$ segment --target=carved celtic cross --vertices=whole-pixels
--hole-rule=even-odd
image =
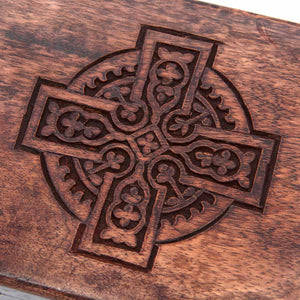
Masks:
[[[98,60],[75,76],[68,87],[39,78],[23,122],[18,142],[22,147],[41,153],[43,169],[47,180],[61,206],[81,221],[71,251],[93,257],[106,258],[147,269],[151,268],[159,244],[177,241],[191,236],[216,223],[226,212],[232,204],[259,210],[263,209],[278,146],[278,138],[272,135],[254,131],[249,113],[238,91],[224,75],[212,66],[220,42],[184,33],[161,28],[143,26],[135,48],[114,53]]]

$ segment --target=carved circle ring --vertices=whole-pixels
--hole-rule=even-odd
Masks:
[[[191,128],[186,125],[195,122],[204,126],[249,133],[251,129],[251,121],[239,96],[232,84],[220,73],[212,68],[207,67],[196,91],[192,115],[188,116],[180,115],[180,106],[170,111],[166,110],[162,123],[156,122],[171,145],[185,146],[193,134],[188,132]],[[205,229],[213,224],[223,216],[232,203],[231,199],[192,187],[188,187],[180,191],[182,199],[174,192],[166,197],[157,234],[156,243],[164,243],[176,241],[190,236]],[[43,157],[48,175],[52,181],[53,187],[64,208],[83,222],[86,220],[96,200],[98,191],[103,179],[97,172],[88,172],[98,167],[92,162],[51,153],[45,153]],[[115,101],[117,96],[114,91],[121,93],[123,100],[128,101],[136,76],[140,52],[137,48],[114,53],[95,62],[74,77],[68,86],[68,90],[95,97]],[[148,108],[146,104],[140,102],[130,110],[124,106],[113,112],[110,117],[114,126],[114,131],[125,132],[134,132],[145,126],[147,122]],[[180,159],[169,160],[167,153],[157,157],[149,163],[150,179],[159,174],[162,187],[166,178],[187,171]],[[107,162],[112,161],[116,163],[110,165],[110,169],[113,173],[115,168],[124,170],[117,176],[122,176],[128,173],[132,167],[126,162],[134,160],[134,151],[128,147],[116,145],[102,148],[102,154]],[[167,78],[165,82],[172,80],[184,83],[184,79],[180,78],[184,71],[182,66],[162,60],[155,69],[161,70],[152,76]],[[154,135],[149,134],[138,140],[145,153],[156,147]],[[207,147],[203,145],[203,151],[197,151],[197,156],[202,158],[202,165],[214,163],[218,165],[217,158],[212,158],[211,153],[206,151]],[[163,101],[174,92],[163,84],[154,95],[159,101]],[[219,153],[218,159],[226,160],[230,155],[230,148]],[[91,127],[84,132],[87,139],[98,132]],[[227,170],[226,166],[219,164],[218,172],[220,179]],[[71,124],[76,115],[72,115],[64,124]],[[189,137],[183,139],[179,137],[181,133]],[[162,77],[172,71],[173,76]],[[93,122],[105,123],[99,118]],[[228,169],[236,167],[227,164]],[[137,190],[132,189],[132,194]]]

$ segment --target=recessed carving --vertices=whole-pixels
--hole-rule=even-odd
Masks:
[[[252,209],[263,210],[264,204],[276,157],[279,141],[279,136],[254,131],[251,118],[239,94],[230,81],[212,66],[220,42],[167,29],[144,26],[135,49],[113,54],[81,72],[66,87],[39,78],[21,128],[18,144],[27,149],[39,152],[42,158],[42,166],[48,181],[63,208],[81,221],[71,251],[96,258],[104,258],[149,270],[152,266],[159,244],[181,240],[208,228],[221,218],[233,203]]]

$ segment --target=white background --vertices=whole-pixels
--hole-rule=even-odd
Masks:
[[[267,16],[299,23],[300,23],[300,0],[279,0],[281,1],[276,0],[270,1],[272,0],[202,0],[205,2],[219,5],[234,8]]]

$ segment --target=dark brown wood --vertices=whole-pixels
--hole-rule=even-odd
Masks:
[[[299,191],[299,25],[202,3],[182,0],[175,3],[136,1],[82,1],[4,2],[1,14],[1,98],[0,115],[1,135],[0,280],[2,284],[59,299],[85,298],[102,299],[299,299],[299,230],[297,198]]]

